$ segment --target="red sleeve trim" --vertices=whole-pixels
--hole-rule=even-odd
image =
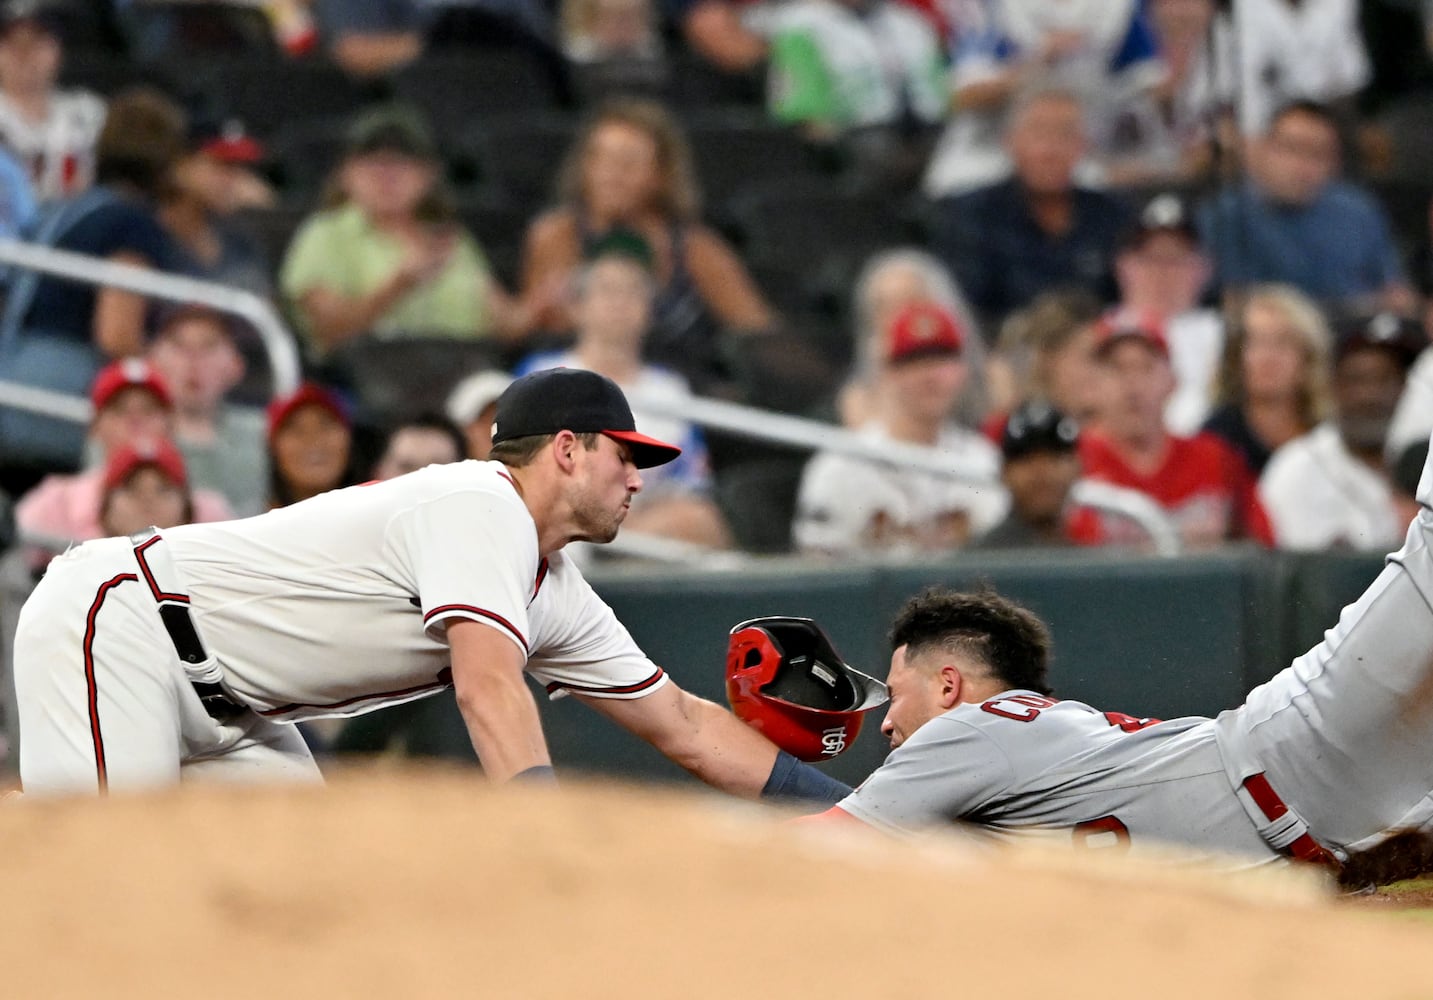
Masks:
[[[495,622],[509,632],[519,643],[526,653],[529,649],[529,643],[523,634],[505,618],[497,613],[473,606],[461,604],[449,604],[435,607],[423,616],[425,626],[431,623],[435,618],[456,612],[460,612],[466,615],[479,617]]]
[[[161,541],[161,536],[155,535],[135,548],[136,559],[151,592],[157,602],[170,601],[189,605],[190,599],[187,595],[163,592],[158,585],[148,564],[145,553],[148,548]]]
[[[655,686],[662,680],[665,674],[661,668],[657,668],[654,674],[640,682],[629,685],[614,687],[601,687],[553,682],[546,685],[547,694],[552,694],[560,690],[598,695],[613,695],[634,694],[642,692]]]

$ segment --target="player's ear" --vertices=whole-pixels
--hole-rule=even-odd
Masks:
[[[574,470],[576,462],[576,451],[581,445],[576,435],[571,430],[563,430],[556,433],[550,446],[559,468],[569,473]]]
[[[964,679],[959,669],[952,664],[946,664],[939,669],[938,702],[943,709],[947,710],[954,707],[960,703],[960,696],[964,683]]]

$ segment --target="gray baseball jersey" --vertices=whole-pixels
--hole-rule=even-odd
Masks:
[[[1001,840],[1015,839],[1034,830],[1067,829],[1076,845],[1094,847],[1127,844],[1132,849],[1174,841],[1209,852],[1269,860],[1275,857],[1233,793],[1216,745],[1214,721],[1200,717],[1160,721],[1102,712],[1081,702],[1057,700],[1017,689],[980,704],[961,704],[918,729],[838,808],[874,826],[893,831],[959,820],[974,824]]]
[[[1164,840],[1197,849],[1268,859],[1272,850],[1313,861],[1364,850],[1395,830],[1433,829],[1433,506],[1432,462],[1424,467],[1417,494],[1421,507],[1400,548],[1359,600],[1345,608],[1322,642],[1251,692],[1243,705],[1213,718],[1151,723],[1015,690],[979,705],[960,705],[918,729],[839,809],[888,830],[962,819],[1003,837],[1037,828],[1070,830],[1077,842],[1091,844],[1095,835],[1134,846]]]

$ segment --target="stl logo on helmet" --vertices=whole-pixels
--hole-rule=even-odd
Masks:
[[[843,725],[832,729],[822,730],[821,739],[824,755],[834,756],[842,753],[847,747],[847,727]]]

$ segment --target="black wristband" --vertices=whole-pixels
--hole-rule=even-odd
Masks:
[[[769,777],[761,793],[762,798],[779,799],[791,799],[830,804],[835,804],[850,795],[853,791],[850,787],[815,768],[802,762],[785,751],[779,751]]]
[[[557,778],[554,768],[550,765],[535,765],[515,774],[511,780],[516,783],[540,786],[544,785],[557,786]]]

